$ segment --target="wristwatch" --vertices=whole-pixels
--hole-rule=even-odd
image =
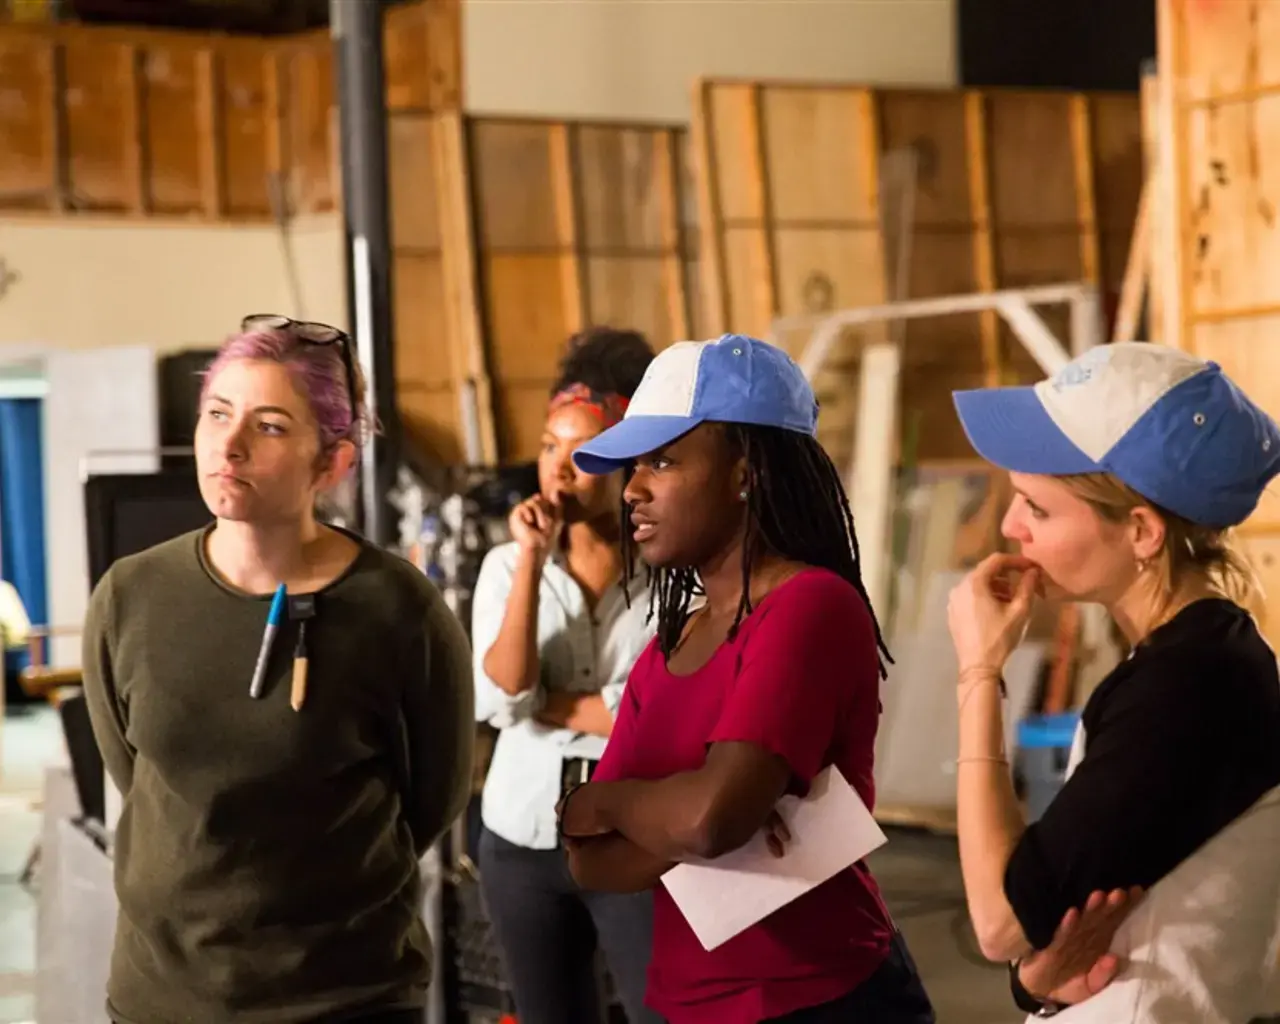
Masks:
[[[1021,959],[1016,959],[1009,962],[1010,985],[1015,1004],[1022,1010],[1039,1019],[1047,1019],[1055,1016],[1068,1008],[1070,1004],[1063,1003],[1047,998],[1041,998],[1034,995],[1027,990],[1021,981],[1019,974]]]

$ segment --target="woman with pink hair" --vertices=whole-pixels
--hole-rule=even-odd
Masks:
[[[316,517],[316,500],[352,472],[368,425],[361,381],[344,331],[276,316],[256,316],[224,344],[205,376],[195,434],[195,461],[202,495],[214,519],[208,526],[114,563],[92,594],[85,630],[83,679],[94,728],[107,770],[124,798],[113,851],[119,908],[106,1011],[117,1024],[149,1024],[162,1020],[238,1022],[420,1022],[432,956],[423,916],[419,858],[464,808],[470,785],[473,699],[469,644],[459,623],[430,582],[406,561]]]

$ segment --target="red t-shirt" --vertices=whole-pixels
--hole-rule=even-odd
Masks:
[[[629,678],[618,716],[595,780],[656,779],[702,767],[710,742],[752,742],[783,757],[792,769],[794,790],[801,793],[821,770],[834,763],[870,808],[874,801],[873,756],[879,717],[879,679],[875,634],[868,608],[855,588],[833,572],[809,568],[776,587],[745,618],[735,639],[721,645],[704,667],[686,677],[670,674],[655,641],[640,656]],[[749,1024],[840,998],[867,978],[887,956],[892,926],[874,879],[861,863],[842,872],[710,952],[705,950],[662,884],[655,888],[655,923],[647,1002],[672,1024]]]

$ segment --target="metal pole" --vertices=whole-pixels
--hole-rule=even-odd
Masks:
[[[369,412],[378,429],[364,451],[360,481],[360,528],[373,542],[384,545],[394,542],[394,515],[389,502],[398,463],[400,435],[395,392],[387,154],[387,117],[384,83],[382,0],[330,0],[331,33],[333,38],[339,114],[343,208],[347,241],[348,301],[358,360],[368,387]]]

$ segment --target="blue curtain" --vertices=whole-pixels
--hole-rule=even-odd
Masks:
[[[0,399],[0,572],[15,588],[22,599],[31,622],[36,625],[48,624],[47,597],[41,409],[40,399]],[[5,653],[6,677],[12,681],[29,660],[24,650]]]

